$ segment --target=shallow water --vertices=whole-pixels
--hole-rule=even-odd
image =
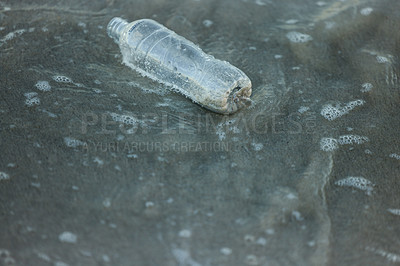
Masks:
[[[91,3],[51,1],[0,1],[0,203],[1,216],[0,237],[0,265],[390,265],[400,263],[400,204],[398,178],[400,173],[399,108],[400,99],[399,68],[400,18],[398,14],[400,3],[394,0],[379,0],[274,1],[270,0],[222,1],[189,0],[185,1],[97,1]],[[206,52],[231,63],[245,72],[253,82],[252,106],[230,116],[222,116],[206,110],[164,86],[139,75],[123,64],[119,48],[106,34],[107,24],[116,15],[131,21],[142,18],[152,18],[197,44]]]

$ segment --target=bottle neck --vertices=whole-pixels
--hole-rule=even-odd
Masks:
[[[117,43],[119,44],[119,39],[122,32],[125,27],[128,23],[127,21],[123,19],[118,17],[114,17],[108,24],[107,28],[107,32],[109,36],[110,37]]]

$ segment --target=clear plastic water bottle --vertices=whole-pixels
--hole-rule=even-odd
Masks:
[[[141,74],[171,87],[202,106],[217,113],[228,114],[233,113],[248,103],[251,93],[251,81],[242,71],[227,62],[219,60],[203,52],[198,46],[153,20],[143,19],[129,23],[121,18],[115,17],[109,23],[107,29],[108,34],[120,47],[124,63]]]

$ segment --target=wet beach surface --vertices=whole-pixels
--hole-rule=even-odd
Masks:
[[[118,1],[37,1],[0,1],[0,265],[348,265],[395,265],[400,263],[400,199],[399,195],[400,155],[399,127],[400,77],[399,61],[400,47],[400,2],[393,0],[362,0],[290,1],[254,0]],[[195,43],[207,53],[233,64],[245,72],[253,82],[252,105],[228,117],[212,113],[158,83],[141,76],[123,64],[119,48],[106,34],[107,23],[116,15],[131,21],[143,18],[154,19]]]

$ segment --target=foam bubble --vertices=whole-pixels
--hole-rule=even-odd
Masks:
[[[339,137],[338,142],[340,145],[351,144],[362,144],[369,141],[369,138],[365,136],[353,135],[344,135]]]
[[[292,211],[292,215],[297,221],[301,221],[304,220],[304,219],[299,211]]]
[[[39,105],[40,103],[40,98],[36,97],[30,99],[26,99],[25,104],[30,107],[30,106]]]
[[[66,137],[65,136],[64,141],[68,148],[69,147],[75,148],[79,146],[83,146],[87,145],[87,143],[71,137]]]
[[[352,110],[357,106],[361,106],[366,102],[363,100],[353,100],[355,101],[351,101],[344,106],[342,106],[338,104],[334,106],[330,104],[324,105],[321,111],[321,115],[326,118],[326,119],[331,121],[348,113]]]
[[[362,84],[362,89],[360,91],[364,93],[367,92],[371,91],[373,87],[374,86],[370,83],[366,83]]]
[[[365,7],[367,8],[364,8],[360,10],[360,14],[364,16],[367,16],[371,14],[373,10],[373,8],[369,7]]]
[[[327,105],[326,105],[322,108],[321,113],[322,116],[331,121],[343,115],[342,109],[339,107],[335,107],[330,104],[329,104]]]
[[[224,247],[220,249],[220,252],[224,255],[228,256],[228,255],[232,254],[232,249],[231,249],[227,247]]]
[[[295,24],[299,21],[295,19],[294,19],[290,19],[284,22],[287,24]]]
[[[358,99],[360,100],[351,101],[344,106],[344,109],[346,112],[347,113],[353,109],[357,106],[360,106],[364,104],[366,102],[363,100]]]
[[[185,230],[181,230],[178,235],[180,236],[178,237],[186,238],[190,238],[192,234],[190,230],[184,229]]]
[[[385,251],[386,250],[371,248],[372,247],[367,247],[366,250],[368,250],[380,255],[385,258],[390,262],[395,263],[400,262],[400,255],[398,254],[393,253]]]
[[[396,154],[397,153],[393,153],[389,155],[390,158],[394,158],[398,160],[400,160],[400,155]]]
[[[77,241],[77,236],[74,234],[70,232],[66,231],[62,233],[58,237],[61,242],[72,243],[76,243]]]
[[[248,265],[259,265],[259,260],[257,256],[250,254],[252,255],[247,255],[245,259],[245,263]]]
[[[3,265],[16,265],[16,261],[15,260],[11,255],[10,251],[9,251],[6,249],[0,249],[0,264]]]
[[[100,157],[95,157],[93,161],[94,162],[98,164],[98,166],[100,166],[104,165],[104,161],[99,158]]]
[[[314,39],[309,35],[294,31],[291,32],[287,33],[286,36],[291,42],[296,43],[305,43],[310,41]]]
[[[0,180],[6,180],[10,179],[10,177],[7,173],[3,172],[0,172]]]
[[[302,114],[308,111],[309,109],[310,111],[310,107],[301,106],[298,111],[298,112]]]
[[[151,208],[155,206],[155,204],[153,202],[149,201],[145,203],[145,207],[147,208]]]
[[[366,179],[363,177],[355,177],[351,176],[337,181],[334,183],[339,186],[351,187],[359,189],[367,192],[367,194],[370,194],[372,192],[374,184],[370,181]]]
[[[70,77],[62,76],[54,76],[52,77],[54,81],[61,83],[73,83],[72,79],[68,78]]]
[[[28,99],[30,99],[38,95],[38,93],[34,92],[27,92],[29,93],[25,93],[24,96]]]
[[[20,29],[9,33],[1,39],[0,40],[0,41],[5,43],[6,42],[13,39],[18,36],[23,34],[23,33],[27,31],[24,29]]]
[[[37,256],[41,259],[45,261],[50,262],[51,262],[51,259],[50,258],[47,254],[39,252],[38,251]]]
[[[139,120],[136,118],[132,116],[126,115],[121,115],[114,113],[110,113],[111,116],[113,120],[117,122],[121,122],[127,125],[135,125],[139,123]]]
[[[369,155],[373,154],[371,150],[367,149],[366,148],[364,152],[366,153],[364,154],[369,154]]]
[[[376,58],[377,62],[382,64],[384,63],[388,63],[390,62],[388,58],[383,56],[376,56]]]
[[[338,148],[338,143],[336,139],[332,138],[322,138],[320,142],[320,146],[321,150],[328,152],[335,150]]]
[[[27,92],[29,93],[25,93],[24,96],[26,97],[25,104],[30,107],[30,106],[39,105],[40,103],[40,98],[36,96],[39,95],[35,92]]]
[[[214,21],[208,20],[207,19],[202,22],[205,27],[209,27],[212,26],[213,22]]]
[[[178,265],[197,266],[201,266],[201,264],[193,260],[190,253],[188,251],[181,249],[180,249],[177,248],[172,250],[172,254],[173,254],[175,258],[178,263]]]
[[[41,91],[50,91],[51,89],[51,87],[48,81],[38,81],[35,85],[36,88]]]
[[[256,244],[263,246],[265,246],[267,244],[267,240],[265,238],[261,237],[257,239]]]
[[[256,238],[252,235],[247,234],[247,235],[244,236],[244,241],[247,243],[254,243],[255,239]]]
[[[400,217],[400,209],[388,209],[388,213],[389,212],[395,215],[399,215]]]
[[[109,198],[105,198],[102,203],[105,208],[107,208],[111,207],[111,199]]]
[[[253,149],[256,151],[261,151],[263,148],[263,144],[261,143],[252,143]]]
[[[7,167],[11,168],[15,168],[17,165],[14,163],[9,163],[8,162]]]
[[[274,235],[275,234],[275,230],[273,229],[268,229],[264,232],[266,232],[266,234],[270,235]]]
[[[70,265],[61,261],[56,261],[54,264],[54,266],[68,266]]]
[[[255,0],[255,4],[256,4],[260,6],[265,6],[266,4],[266,3],[260,0]]]

